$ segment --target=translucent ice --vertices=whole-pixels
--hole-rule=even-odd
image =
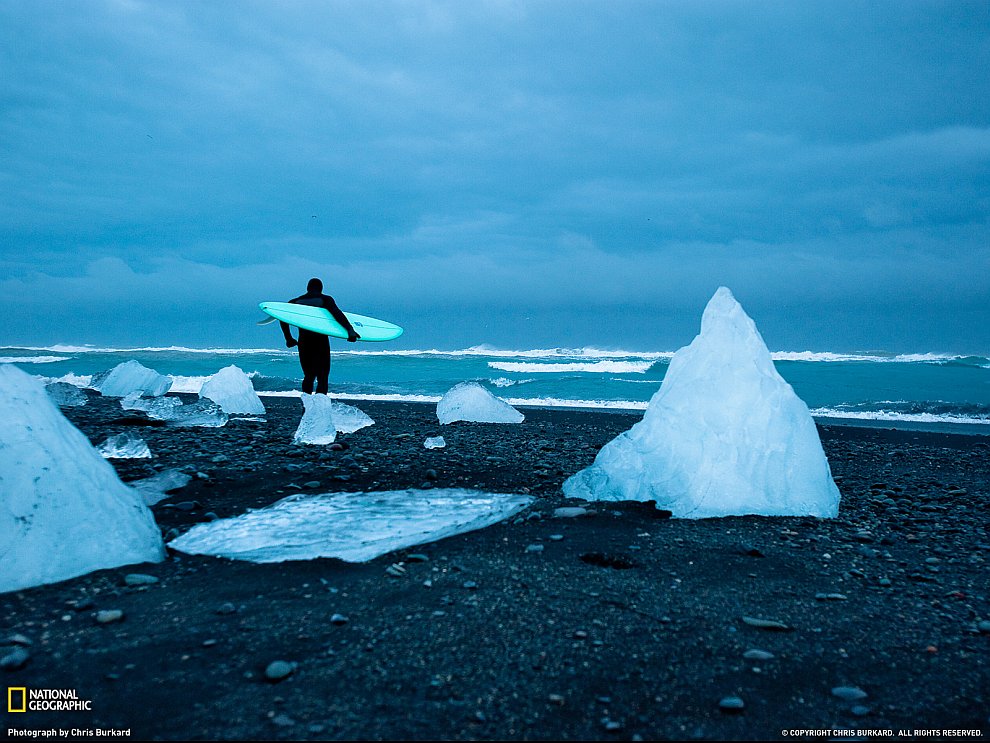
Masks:
[[[85,394],[75,385],[65,382],[52,382],[45,386],[46,391],[54,404],[60,407],[73,407],[85,405],[87,401]]]
[[[566,496],[594,500],[656,500],[656,507],[671,510],[676,517],[695,518],[748,514],[836,517],[840,495],[834,482],[813,420],[806,406],[777,372],[761,335],[728,289],[722,287],[712,297],[702,317],[701,332],[690,345],[679,350],[671,360],[661,387],[654,395],[641,421],[603,447],[593,465],[568,478],[563,487]]]
[[[152,455],[146,441],[128,431],[120,434],[108,437],[98,450],[104,458],[150,458]]]
[[[60,581],[96,570],[165,559],[161,536],[150,511],[141,501],[137,493],[119,480],[113,468],[53,404],[39,381],[10,365],[1,365],[0,370],[0,558],[0,592]]]
[[[138,480],[131,483],[132,487],[139,492],[145,503],[150,506],[155,504],[164,499],[170,494],[187,486],[192,479],[191,475],[183,472],[181,468],[172,468],[163,471],[153,476]]]
[[[495,396],[476,382],[462,382],[448,391],[437,404],[437,416],[441,424],[447,424],[457,421],[492,423],[521,423],[524,419],[524,415],[503,400]]]
[[[429,437],[425,439],[424,444],[425,449],[432,449],[443,448],[447,445],[442,435],[436,437]]]
[[[202,398],[194,402],[185,404],[177,397],[164,397],[150,398],[140,397],[139,393],[135,392],[123,397],[120,402],[123,408],[129,410],[139,410],[147,413],[150,418],[167,421],[173,426],[223,427],[228,421],[228,415],[212,400]]]
[[[206,554],[261,563],[333,557],[350,562],[365,562],[386,553],[486,527],[513,516],[532,502],[532,498],[524,495],[491,493],[457,489],[433,489],[290,496],[267,508],[249,512],[241,516],[197,525],[170,543],[170,547],[189,554]]]
[[[123,397],[133,392],[138,391],[147,396],[152,397],[163,395],[170,389],[172,383],[170,379],[152,370],[145,367],[135,360],[121,363],[112,369],[92,377],[91,386],[105,396]]]
[[[206,398],[215,402],[229,415],[237,414],[252,415],[265,415],[265,409],[248,376],[238,366],[232,365],[221,370],[205,381],[199,393],[202,398]]]
[[[333,443],[337,433],[351,433],[374,423],[373,419],[358,408],[334,401],[329,396],[321,394],[309,394],[302,397],[304,412],[294,436],[294,443],[300,444],[323,445]]]

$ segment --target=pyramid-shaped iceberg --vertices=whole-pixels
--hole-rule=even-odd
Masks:
[[[768,350],[755,325],[726,287],[717,291],[705,309],[699,336],[673,356],[660,389],[652,398],[642,420],[610,442],[600,451],[593,464],[564,482],[564,495],[590,500],[621,500],[656,501],[656,507],[670,510],[675,517],[700,518],[745,514],[836,517],[840,498],[809,409],[774,367]]]

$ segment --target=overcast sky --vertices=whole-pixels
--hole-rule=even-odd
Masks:
[[[408,328],[400,346],[454,348],[485,341],[501,347],[599,346],[672,351],[695,336],[704,304],[720,284],[731,288],[774,349],[990,352],[990,7],[987,2],[597,2],[185,2],[5,0],[0,5],[0,290],[5,321],[0,344],[92,343],[126,345],[277,346],[281,337],[274,325],[258,329],[256,302],[294,297],[319,275],[343,308],[388,319]]]

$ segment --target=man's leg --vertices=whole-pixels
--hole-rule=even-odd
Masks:
[[[330,360],[330,355],[327,351],[325,358],[321,358],[319,366],[316,370],[316,378],[317,382],[316,393],[321,394],[328,394],[329,386]]]
[[[312,394],[315,381],[318,375],[318,371],[313,362],[312,353],[300,346],[299,349],[299,359],[303,371],[304,377],[302,384],[302,391],[306,394]]]

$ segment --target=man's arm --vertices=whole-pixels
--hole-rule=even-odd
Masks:
[[[342,311],[338,307],[335,302],[331,297],[324,295],[324,307],[329,311],[332,316],[345,330],[348,334],[348,342],[354,342],[361,337],[354,329],[350,322]]]
[[[291,334],[290,327],[287,323],[280,321],[280,326],[284,335],[287,348],[292,348],[298,345],[298,343]]]

